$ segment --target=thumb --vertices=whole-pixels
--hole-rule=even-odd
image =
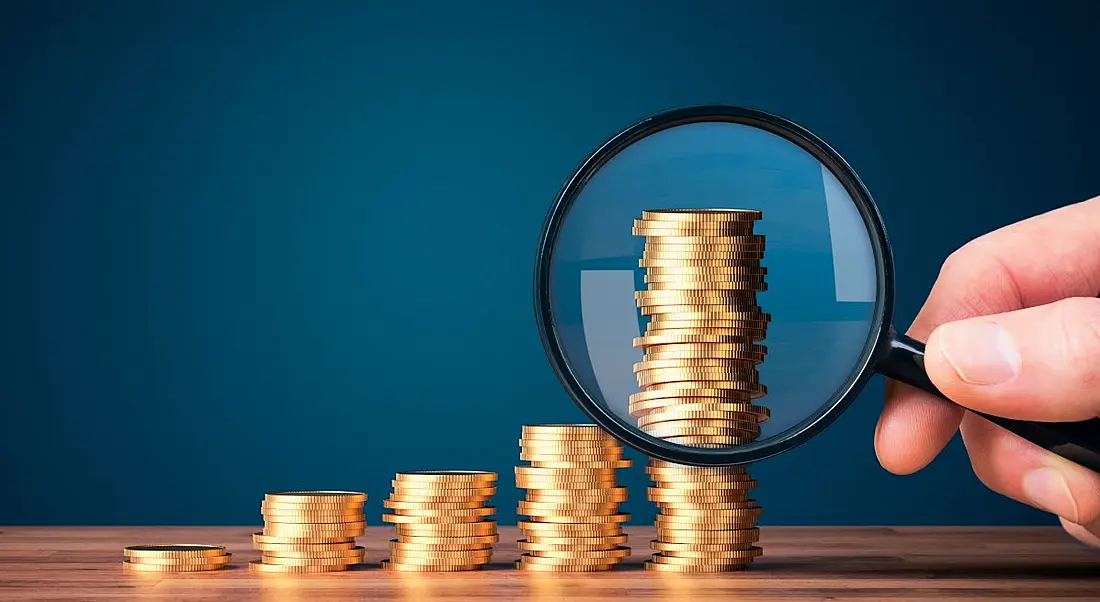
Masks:
[[[926,348],[925,365],[931,380],[947,397],[968,408],[1009,418],[1039,421],[1076,421],[1100,416],[1100,298],[1071,298],[1045,305],[1006,313],[967,319],[941,325],[930,335]]]

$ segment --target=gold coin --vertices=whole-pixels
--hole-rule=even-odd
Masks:
[[[581,504],[563,503],[533,502],[525,500],[520,500],[517,507],[517,512],[521,514],[544,513],[560,514],[575,513],[586,513],[590,515],[599,514],[613,514],[617,512],[620,503]]]
[[[756,437],[723,435],[694,435],[690,436],[666,436],[660,438],[669,443],[685,446],[708,448],[715,448],[737,446],[745,445],[756,440]]]
[[[249,562],[249,569],[253,571],[276,573],[310,573],[333,572],[347,571],[348,564],[328,564],[297,566],[293,565],[277,564],[271,564],[265,563],[259,560],[253,560]]]
[[[738,381],[752,383],[758,383],[758,372],[747,363],[737,368],[732,368],[717,366],[708,367],[704,366],[690,367],[661,368],[646,370],[635,373],[640,386],[646,387],[651,384],[682,381],[707,381],[711,380],[728,381]]]
[[[768,267],[753,265],[746,266],[739,265],[700,266],[683,265],[672,267],[652,267],[646,268],[645,276],[698,276],[702,278],[732,276],[737,277],[742,276],[763,277],[768,274]]]
[[[142,572],[199,572],[219,570],[226,566],[225,564],[215,564],[211,563],[180,565],[172,565],[141,563],[126,560],[122,562],[123,569]]]
[[[759,273],[751,273],[744,270],[737,272],[728,271],[724,273],[702,272],[677,273],[665,271],[654,271],[648,268],[643,276],[643,282],[647,284],[668,283],[703,283],[715,285],[732,283],[750,287],[766,284],[766,277]]]
[[[403,524],[395,524],[396,534],[401,538],[405,536],[424,537],[461,537],[497,535],[497,524],[495,520],[483,520],[479,522],[459,523],[427,524],[423,523]]]
[[[268,535],[262,532],[255,532],[252,536],[254,545],[320,545],[343,544],[353,542],[353,536],[345,536],[321,535],[293,537]]]
[[[364,521],[364,514],[360,512],[361,513],[330,516],[314,515],[290,514],[273,514],[264,512],[263,515],[265,521],[287,524],[346,524]]]
[[[720,543],[697,543],[671,542],[656,540],[651,541],[651,549],[671,555],[682,555],[690,553],[710,553],[744,549],[747,545],[757,542],[759,538],[758,528],[748,528],[734,532],[742,534],[737,537],[732,537]]]
[[[124,549],[124,553],[127,557],[134,558],[152,557],[163,558],[195,558],[216,557],[226,555],[226,547],[202,544],[153,544],[129,546]]]
[[[660,251],[653,251],[649,250],[643,251],[641,261],[646,262],[658,260],[695,261],[703,260],[708,261],[721,260],[743,265],[750,261],[757,262],[764,260],[764,247],[752,247],[736,248],[730,247],[728,251],[722,252]]]
[[[579,470],[592,469],[624,469],[632,466],[632,462],[626,459],[614,461],[545,461],[539,460],[531,461],[531,466],[535,468],[560,469],[575,469]]]
[[[434,491],[422,490],[415,490],[411,492],[403,490],[395,490],[387,500],[395,502],[426,503],[446,503],[469,502],[485,503],[496,493],[496,488],[473,490],[438,490]],[[459,493],[440,493],[440,491],[455,492]]]
[[[617,481],[613,478],[605,478],[590,480],[544,479],[537,479],[524,477],[516,479],[516,487],[521,489],[534,490],[581,490],[607,488],[615,485]]]
[[[441,482],[437,484],[421,483],[411,485],[407,482],[392,480],[393,495],[433,497],[452,496],[459,496],[474,497],[487,495],[489,491],[496,491],[496,486],[484,487],[470,487],[469,484]]]
[[[516,561],[514,565],[516,569],[529,572],[597,572],[610,570],[614,568],[615,564],[603,564],[593,565],[589,564],[579,565],[551,565],[529,564],[522,561]]]
[[[521,453],[532,456],[586,455],[616,459],[621,455],[623,448],[619,444],[614,445],[603,443],[596,445],[573,445],[563,442],[533,443],[529,441],[520,440]]]
[[[658,487],[650,487],[649,490],[659,489],[662,495],[671,492],[677,492],[685,494],[706,493],[721,494],[722,490],[731,489],[748,489],[756,486],[755,480],[750,479],[740,480],[727,479],[723,480],[706,480],[682,481]]]
[[[651,360],[646,359],[633,365],[634,374],[655,370],[680,369],[711,368],[718,368],[744,372],[755,371],[755,364],[751,362],[746,362],[730,358],[677,358],[679,359]]]
[[[755,220],[731,220],[727,219],[717,220],[682,220],[670,219],[663,217],[650,219],[642,216],[642,218],[635,218],[633,224],[635,227],[640,226],[644,226],[652,228],[666,228],[670,229],[679,228],[684,229],[689,228],[710,229],[733,228],[751,228],[755,226]]]
[[[671,517],[659,514],[655,519],[655,523],[658,528],[680,529],[691,529],[709,531],[727,530],[733,528],[746,528],[755,525],[759,517],[759,512],[752,514],[748,514],[732,519],[720,517],[714,519],[690,517]],[[730,521],[717,526],[714,521],[726,520]]]
[[[742,247],[765,248],[767,243],[765,235],[752,233],[725,233],[718,231],[687,232],[681,229],[668,228],[634,227],[635,232],[643,230],[655,233],[646,235],[645,249],[668,247],[682,248],[686,250],[699,249],[717,249],[729,247]]]
[[[358,564],[363,562],[363,556],[361,553],[356,556],[343,557],[313,558],[298,558],[292,557],[274,556],[266,554],[262,555],[262,563],[267,564],[290,566],[320,566],[343,565]]]
[[[616,474],[616,470],[612,468],[578,469],[568,468],[542,468],[527,466],[516,466],[514,470],[517,477],[522,476],[537,478],[578,478],[582,479],[597,478],[613,478]]]
[[[521,555],[520,561],[526,564],[539,565],[595,565],[608,564],[613,560],[618,560],[619,557],[608,558],[584,557],[565,558],[559,557],[555,557],[537,556],[530,553],[525,553]]]
[[[708,411],[686,411],[673,407],[666,409],[648,412],[638,417],[638,427],[665,422],[690,421],[694,424],[705,424],[697,421],[715,421],[714,424],[722,423],[731,425],[752,432],[759,433],[761,420],[759,416],[748,412]]]
[[[382,560],[380,565],[382,569],[387,570],[403,572],[456,572],[461,571],[476,570],[481,568],[480,564],[456,565],[432,566],[394,563],[388,560]]]
[[[673,552],[684,549],[704,549],[708,546],[718,546],[741,545],[759,540],[759,527],[740,528],[721,531],[710,531],[661,529],[658,539],[651,542],[652,546],[663,546],[660,548],[654,547],[655,550]]]
[[[751,406],[752,396],[750,392],[714,387],[686,388],[648,388],[644,391],[630,395],[628,399],[631,404],[640,404],[669,399],[673,400],[670,405],[678,405],[692,403],[713,403],[736,404]],[[700,401],[690,401],[696,398]]]
[[[736,335],[712,334],[647,334],[640,337],[634,337],[632,341],[633,347],[639,349],[646,349],[652,347],[678,345],[687,343],[702,344],[721,344],[736,345],[736,351],[746,351],[752,354],[759,353],[764,353],[764,351],[753,347],[762,347],[762,345],[757,345],[752,337]]]
[[[411,542],[398,539],[392,539],[389,541],[390,549],[394,549],[396,545],[406,552],[423,551],[466,551],[489,550],[496,541],[496,535],[492,541],[478,542],[447,542],[442,538],[434,538],[438,541],[444,541],[444,543],[429,543]],[[449,538],[452,539],[461,539],[459,538]]]
[[[453,510],[476,509],[484,507],[483,502],[479,501],[443,502],[416,502],[396,501],[387,499],[382,501],[384,508],[396,510]]]
[[[651,323],[646,329],[643,336],[648,339],[654,340],[672,337],[696,337],[700,336],[715,337],[725,337],[735,340],[725,342],[755,343],[766,339],[767,335],[765,329],[741,328],[686,328],[680,329],[664,328],[660,325]]]
[[[572,437],[584,437],[594,439],[606,439],[611,437],[596,424],[540,424],[538,425],[522,425],[522,436],[526,438],[549,438]]]
[[[452,557],[424,557],[404,555],[399,555],[391,556],[390,562],[406,566],[444,567],[453,566],[483,565],[492,561],[492,554],[480,554],[466,553],[467,555],[462,557],[458,556]]]
[[[636,220],[631,230],[632,236],[645,237],[646,244],[658,244],[666,238],[699,237],[709,238],[716,241],[723,241],[728,239],[739,240],[755,244],[766,244],[766,242],[755,238],[763,239],[763,235],[755,234],[754,224],[750,222],[734,225],[724,225],[710,224],[708,228],[701,225],[684,226],[669,222],[660,222],[640,221]]]
[[[413,488],[429,488],[446,487],[463,488],[493,486],[498,477],[497,473],[488,471],[464,470],[429,470],[425,471],[398,472],[395,480],[406,486]]]
[[[407,549],[399,543],[390,545],[391,560],[409,564],[466,564],[488,562],[493,554],[492,548],[469,550],[443,550]]]
[[[322,491],[283,491],[265,494],[265,501],[286,504],[311,504],[315,503],[328,504],[338,503],[343,504],[354,503],[363,504],[367,499],[366,494],[361,492],[345,491]]]
[[[706,267],[733,267],[756,268],[762,267],[761,262],[763,258],[763,254],[757,254],[753,257],[747,257],[743,255],[735,256],[726,256],[718,258],[690,259],[664,258],[644,258],[638,260],[638,267],[647,269],[654,268]]]
[[[480,506],[473,508],[452,509],[428,508],[423,507],[415,508],[393,509],[393,515],[414,518],[428,518],[447,517],[471,519],[475,519],[494,514],[496,509],[494,506]]]
[[[567,551],[557,550],[549,550],[529,551],[528,555],[535,558],[572,559],[582,559],[586,560],[599,559],[607,561],[614,559],[621,559],[630,555],[631,551],[630,547],[620,547],[622,546],[607,550],[571,550]]]
[[[536,513],[528,515],[542,523],[573,524],[609,524],[622,523],[627,521],[631,518],[629,513],[622,513],[602,515],[596,515],[576,513],[552,514],[548,513]]]
[[[768,291],[768,284],[761,278],[752,278],[712,280],[690,279],[677,278],[670,276],[644,276],[648,291],[682,291],[686,292],[705,291],[723,292],[728,291],[748,291],[761,293]]]
[[[747,489],[755,486],[755,481],[748,481],[752,485],[740,490],[729,488],[717,490],[685,489],[675,489],[664,487],[648,487],[647,492],[647,500],[654,502],[662,502],[673,503],[681,501],[691,503],[713,503],[725,501],[740,501],[745,499]]]
[[[750,393],[754,399],[766,396],[767,392],[766,386],[761,384],[734,380],[692,380],[690,381],[678,381],[653,383],[645,386],[647,391],[664,390],[684,391],[689,390],[705,390],[724,389]]]
[[[626,487],[613,487],[611,488],[588,490],[583,489],[577,490],[556,490],[537,489],[527,491],[526,501],[530,503],[549,503],[582,504],[625,502],[627,498]]]
[[[420,516],[414,516],[391,514],[383,514],[382,517],[383,522],[395,524],[446,525],[475,523],[484,520],[484,515],[450,515]]]
[[[263,535],[282,538],[317,538],[338,537],[342,538],[362,536],[366,525],[365,521],[354,523],[340,523],[328,525],[281,523],[266,522],[263,531]]]
[[[662,564],[679,564],[683,565],[700,564],[706,563],[711,564],[731,564],[738,562],[750,561],[762,554],[762,548],[755,546],[749,548],[737,551],[737,553],[731,552],[720,558],[715,558],[712,563],[707,559],[694,558],[674,556],[670,556],[660,553],[652,555],[653,561]],[[700,562],[700,560],[707,560],[707,562]]]
[[[643,315],[650,316],[651,321],[679,321],[700,320],[711,321],[715,320],[736,321],[750,323],[762,323],[767,324],[771,322],[771,315],[757,308],[748,310],[736,309],[727,305],[720,306],[692,304],[684,305],[669,304],[671,305],[653,305],[640,308]]]
[[[522,539],[517,543],[518,549],[526,551],[571,551],[602,550],[615,549],[628,540],[626,534],[612,537],[596,538],[542,538]],[[553,543],[558,541],[571,542],[569,543]]]
[[[630,413],[636,417],[657,414],[665,416],[690,415],[697,412],[716,412],[734,415],[744,415],[753,417],[759,423],[765,422],[770,416],[770,412],[764,407],[745,402],[731,402],[722,398],[688,397],[667,397],[646,401],[632,402],[628,405]]]
[[[644,431],[660,438],[663,433],[672,436],[699,434],[718,434],[753,438],[758,436],[760,432],[760,424],[754,421],[737,421],[725,419],[698,419],[664,420],[659,417],[655,420],[647,416],[638,419],[638,427]]]
[[[231,559],[231,554],[226,553],[220,556],[194,557],[160,557],[148,556],[128,557],[129,562],[133,564],[142,564],[168,566],[181,566],[185,567],[194,566],[199,566],[212,567],[215,565],[221,565],[228,564]]]
[[[675,467],[646,466],[645,471],[652,479],[680,481],[725,479],[732,480],[743,480],[752,478],[750,473],[742,467],[730,466],[709,466],[693,467],[689,466]]]
[[[673,519],[719,521],[738,521],[748,517],[758,517],[763,510],[758,506],[745,508],[725,509],[711,509],[679,508],[671,504],[662,508],[659,515]]]
[[[638,306],[669,305],[714,305],[728,307],[730,303],[740,302],[747,298],[755,298],[756,293],[752,291],[726,290],[640,290],[635,292],[635,298]],[[696,311],[703,311],[701,308]]]
[[[661,572],[686,573],[717,573],[737,571],[745,569],[745,565],[685,565],[665,564],[646,561],[643,568],[648,571]]]
[[[753,209],[727,208],[670,208],[666,209],[656,209],[642,211],[642,220],[660,220],[692,223],[697,222],[717,222],[756,221],[762,219],[762,211]]]
[[[622,534],[622,523],[557,523],[534,521],[526,521],[520,520],[517,524],[530,540],[531,536],[548,537],[593,537],[616,536]]]
[[[354,546],[349,548],[329,550],[324,549],[314,550],[261,550],[264,558],[272,557],[285,558],[310,559],[357,559],[356,562],[361,562],[365,552],[365,548],[361,546]]]
[[[495,534],[479,536],[412,536],[399,534],[399,538],[391,541],[395,541],[412,546],[425,546],[430,548],[449,549],[471,549],[463,546],[471,546],[474,550],[479,546],[490,545],[499,542],[499,535]]]
[[[680,344],[678,345],[665,345],[646,348],[644,357],[646,361],[667,359],[718,358],[736,360],[757,364],[762,363],[767,352],[749,348],[741,344],[732,345],[728,344]]]

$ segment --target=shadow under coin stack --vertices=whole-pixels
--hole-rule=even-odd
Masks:
[[[161,573],[180,572],[198,572],[218,570],[228,565],[231,557],[222,546],[194,544],[160,544],[158,545],[142,545],[126,547],[124,551],[126,558],[123,562],[124,569],[143,572],[157,572]]]
[[[363,535],[365,530],[364,504],[367,498],[366,493],[342,491],[287,491],[266,494],[261,507],[265,523],[264,531],[253,535],[254,547],[262,552],[262,560],[249,562],[250,569],[263,572],[288,573],[311,573],[345,571],[351,565],[362,563],[365,549],[356,545],[354,537]]]
[[[382,567],[390,570],[425,572],[453,572],[479,569],[491,560],[494,543],[499,539],[496,521],[488,518],[496,509],[486,504],[496,492],[497,473],[477,471],[445,470],[441,471],[419,471],[398,473],[393,483],[393,492],[383,505],[393,513],[383,515],[383,521],[395,524],[397,538],[390,541],[390,560],[382,560]]]
[[[767,409],[752,402],[766,394],[755,368],[765,359],[766,347],[757,343],[765,338],[769,316],[757,305],[757,293],[765,291],[764,236],[753,234],[754,222],[761,218],[760,211],[728,209],[644,211],[640,220],[635,220],[633,234],[645,237],[645,251],[638,265],[645,269],[646,290],[636,291],[637,304],[650,321],[644,334],[633,345],[644,350],[643,361],[634,366],[641,392],[630,397],[630,412],[644,432],[677,444],[704,447],[724,447],[750,443],[760,435],[760,424],[770,416]],[[655,554],[645,565],[648,570],[683,572],[720,572],[744,569],[761,551],[756,523],[762,510],[747,494],[755,484],[745,467],[692,467],[652,459],[647,472],[656,485],[648,489],[648,498],[657,504]]]
[[[529,461],[531,465],[515,467],[517,487],[527,490],[526,499],[519,502],[517,513],[531,517],[529,521],[520,521],[519,525],[525,537],[517,545],[525,552],[515,566],[521,570],[555,572],[609,571],[631,552],[621,526],[631,515],[619,512],[618,505],[626,500],[626,488],[616,486],[616,470],[629,467],[630,461],[622,458],[622,446],[596,425],[529,425],[523,427],[520,459]]]

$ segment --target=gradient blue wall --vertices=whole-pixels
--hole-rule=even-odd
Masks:
[[[375,516],[396,469],[471,467],[502,471],[501,520],[511,522],[518,493],[511,485],[521,423],[583,419],[554,377],[538,342],[531,306],[531,272],[536,239],[546,209],[564,178],[602,140],[645,115],[680,105],[716,102],[750,105],[790,117],[828,140],[854,165],[876,196],[895,245],[899,323],[911,321],[946,255],[973,235],[1100,192],[1095,17],[1088,2],[1048,2],[1042,11],[1002,2],[600,2],[78,2],[0,1],[0,483],[0,523],[258,524],[262,492],[282,488],[353,488],[368,491]],[[833,429],[796,451],[757,466],[766,524],[859,524],[1052,523],[1046,516],[985,491],[975,479],[957,442],[923,474],[893,477],[878,468],[871,443],[883,387],[877,380]],[[640,466],[624,475],[639,522],[651,517]]]

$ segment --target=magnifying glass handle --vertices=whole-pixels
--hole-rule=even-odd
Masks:
[[[1010,419],[975,411],[968,408],[970,412],[986,419],[1056,454],[1094,471],[1100,473],[1100,417],[1078,422],[1038,422]],[[925,344],[891,330],[889,350],[877,367],[877,371],[887,377],[910,385],[948,400],[931,381],[924,366]]]

